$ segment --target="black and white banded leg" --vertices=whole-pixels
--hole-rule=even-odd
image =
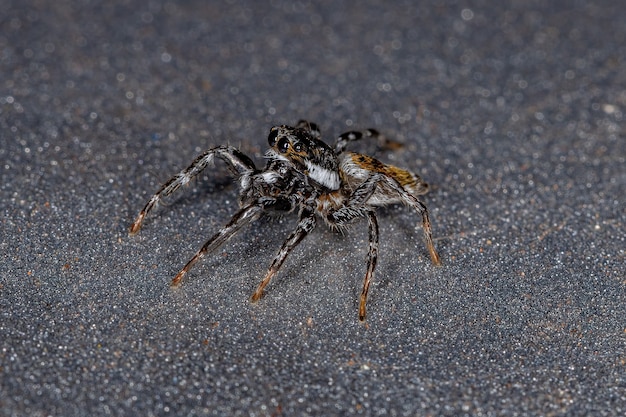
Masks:
[[[422,228],[426,246],[433,264],[437,266],[441,264],[440,258],[436,250],[433,242],[431,225],[427,207],[417,198],[406,190],[400,183],[391,177],[379,173],[375,173],[369,178],[364,185],[370,183],[375,187],[384,184],[386,185],[398,195],[402,203],[414,209],[422,218]]]
[[[327,220],[334,226],[339,228],[353,220],[354,218],[363,216],[367,217],[368,223],[368,237],[369,245],[367,259],[367,264],[359,305],[359,320],[364,321],[366,317],[366,307],[368,292],[377,262],[379,247],[379,231],[377,219],[375,211],[367,207],[364,203],[369,199],[376,189],[376,181],[366,182],[355,190],[345,206],[334,211],[327,216]]]
[[[371,138],[376,140],[381,148],[386,149],[395,150],[401,148],[402,144],[388,138],[375,129],[367,129],[360,131],[351,131],[341,134],[336,140],[334,148],[336,154],[342,153],[346,148],[350,142],[357,141],[366,138]]]
[[[207,254],[215,250],[228,240],[244,226],[259,219],[264,210],[263,204],[260,203],[247,206],[239,210],[231,219],[229,223],[208,240],[198,252],[194,255],[174,278],[171,282],[171,286],[177,286],[182,280],[187,273],[197,261]]]
[[[253,294],[250,299],[252,302],[256,302],[262,297],[264,289],[278,271],[291,251],[315,228],[316,222],[314,211],[309,210],[303,210],[296,228],[286,239],[271,264],[264,278],[258,286],[256,290]]]
[[[161,199],[168,196],[184,185],[188,184],[192,179],[198,175],[209,165],[213,163],[215,157],[222,159],[227,165],[229,169],[233,174],[241,177],[243,181],[258,170],[251,159],[236,148],[231,146],[220,146],[208,150],[199,155],[188,167],[175,175],[162,185],[162,186],[152,197],[141,211],[130,229],[130,234],[133,235],[139,231],[145,218],[150,211],[159,203]]]
[[[408,192],[394,179],[379,173],[374,173],[362,184],[355,190],[345,206],[328,214],[327,219],[331,225],[341,226],[360,216],[368,217],[369,237],[369,249],[367,261],[367,269],[360,298],[359,317],[361,321],[365,320],[367,295],[376,265],[378,252],[378,228],[377,219],[373,210],[367,208],[367,201],[382,184],[386,185],[397,194],[402,202],[417,211],[422,216],[422,227],[424,234],[427,248],[433,264],[437,265],[441,264],[439,256],[434,246],[428,211],[425,205],[414,196]]]
[[[359,320],[364,321],[366,317],[366,305],[369,288],[377,262],[378,257],[379,239],[379,230],[376,216],[374,211],[367,211],[368,227],[369,247],[367,259],[367,268],[360,297],[359,312]]]

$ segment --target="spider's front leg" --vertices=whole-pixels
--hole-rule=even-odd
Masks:
[[[167,197],[183,185],[185,185],[202,172],[208,165],[212,163],[215,157],[222,159],[227,165],[230,171],[234,174],[243,177],[248,177],[256,172],[256,168],[252,160],[240,151],[232,146],[221,146],[207,150],[198,156],[189,167],[181,171],[168,180],[151,198],[142,210],[130,228],[130,234],[133,235],[139,231],[146,216],[160,201],[163,197]]]
[[[263,212],[268,209],[283,211],[290,211],[293,203],[284,199],[262,196],[252,204],[247,205],[239,210],[231,219],[228,224],[221,229],[207,241],[199,251],[192,257],[171,282],[171,286],[177,286],[194,264],[207,254],[215,250],[228,240],[244,226],[259,219]]]
[[[261,215],[264,209],[263,204],[259,203],[253,205],[249,205],[239,210],[231,219],[229,223],[208,240],[199,251],[195,254],[175,277],[170,284],[176,287],[193,265],[205,255],[216,249],[224,243],[244,226],[258,219]]]
[[[304,238],[309,233],[313,230],[316,224],[315,214],[311,209],[306,209],[301,212],[299,222],[295,229],[286,239],[271,264],[265,276],[251,297],[251,302],[256,302],[262,297],[264,288],[278,271],[289,254]]]

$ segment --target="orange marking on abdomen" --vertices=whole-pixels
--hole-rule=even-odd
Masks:
[[[366,155],[358,154],[353,154],[351,159],[355,164],[364,169],[369,171],[382,173],[393,178],[397,181],[404,187],[412,188],[415,187],[418,181],[418,177],[409,171],[397,167],[392,165],[385,164],[374,158]]]

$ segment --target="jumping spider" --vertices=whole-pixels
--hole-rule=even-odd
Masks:
[[[365,320],[367,294],[377,261],[379,241],[379,233],[375,207],[398,203],[402,203],[414,209],[421,217],[426,246],[433,264],[440,265],[440,259],[433,243],[430,222],[427,207],[416,197],[427,192],[428,186],[419,176],[406,170],[385,164],[369,156],[344,151],[348,143],[367,137],[385,139],[374,129],[348,132],[340,135],[332,148],[323,142],[317,124],[301,121],[294,127],[284,125],[272,127],[268,137],[269,149],[265,155],[268,161],[264,169],[257,169],[252,160],[233,146],[219,146],[208,150],[198,156],[189,167],[172,177],[153,195],[130,228],[130,235],[138,233],[146,216],[162,198],[169,195],[198,175],[217,157],[223,160],[229,169],[238,179],[240,188],[239,209],[227,224],[208,240],[175,277],[171,284],[177,286],[193,265],[206,254],[216,249],[246,225],[260,218],[265,211],[292,212],[297,210],[299,218],[296,228],[287,238],[273,260],[265,276],[251,297],[252,303],[260,299],[266,286],[277,272],[289,254],[315,226],[319,215],[332,229],[344,229],[354,218],[367,217],[369,234],[369,247],[366,272],[360,297],[359,320]]]

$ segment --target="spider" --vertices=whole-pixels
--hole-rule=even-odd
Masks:
[[[239,208],[228,223],[209,239],[172,280],[171,285],[177,286],[196,262],[223,244],[244,226],[258,219],[268,210],[285,213],[297,211],[299,218],[296,228],[286,239],[270,265],[266,274],[251,297],[253,303],[262,297],[264,289],[279,270],[289,254],[314,228],[320,217],[330,228],[342,230],[356,218],[366,217],[368,225],[369,245],[366,270],[359,302],[359,320],[365,321],[368,292],[378,258],[379,230],[375,207],[398,203],[402,203],[414,209],[421,217],[426,246],[433,264],[440,265],[440,258],[434,246],[427,207],[416,197],[428,192],[428,185],[416,174],[381,162],[370,156],[344,151],[349,143],[364,138],[372,138],[393,143],[373,129],[346,132],[338,137],[333,148],[322,141],[320,130],[316,124],[301,120],[293,127],[285,125],[271,127],[268,138],[269,149],[266,153],[267,163],[264,169],[258,169],[250,158],[233,146],[219,146],[208,150],[197,156],[190,166],[172,177],[151,197],[130,228],[131,236],[139,231],[146,216],[161,200],[198,175],[217,158],[221,159],[238,179],[240,191]]]

